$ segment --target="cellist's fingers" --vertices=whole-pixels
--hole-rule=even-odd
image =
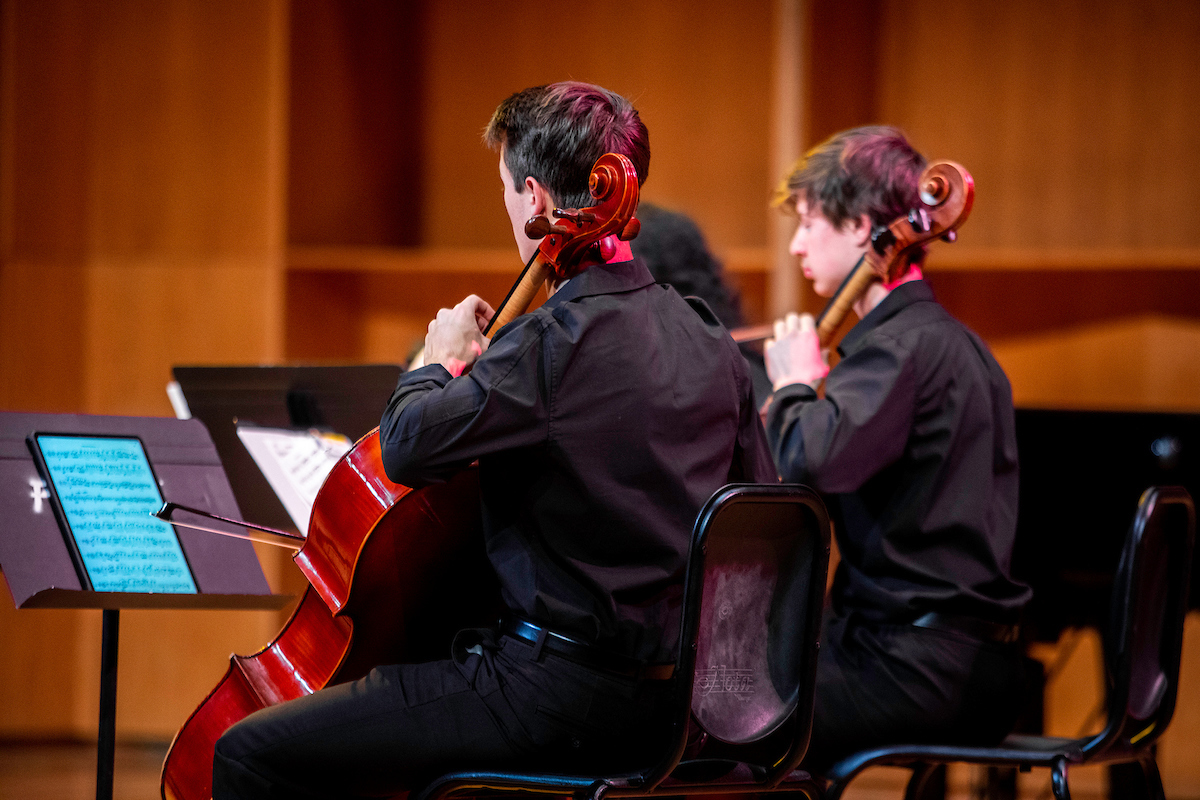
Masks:
[[[461,302],[456,308],[462,315],[464,319],[469,315],[473,318],[480,332],[484,331],[495,314],[494,309],[484,300],[476,295],[470,295]]]
[[[813,317],[810,313],[805,313],[800,315],[798,328],[801,332],[808,333],[815,331],[815,322]]]

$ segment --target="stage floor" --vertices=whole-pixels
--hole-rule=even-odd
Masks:
[[[94,744],[78,743],[24,743],[2,742],[0,746],[0,800],[93,800],[96,796],[96,749]],[[159,771],[167,749],[167,743],[141,745],[121,744],[116,749],[114,767],[114,800],[160,800]]]
[[[0,800],[94,800],[96,784],[96,756],[94,744],[62,742],[48,743],[0,742]],[[165,742],[149,744],[121,744],[117,746],[114,771],[114,800],[160,800],[159,771],[168,746]],[[895,769],[875,769],[863,774],[845,795],[846,800],[901,800],[907,772]],[[979,776],[964,767],[951,772],[949,800],[970,800],[976,796],[973,784]],[[1103,794],[1096,776],[1085,775],[1094,768],[1072,772],[1072,795],[1078,800],[1098,800]],[[1041,771],[1041,776],[1022,776],[1020,798],[1050,798],[1048,773]]]

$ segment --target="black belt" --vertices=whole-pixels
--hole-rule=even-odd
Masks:
[[[916,627],[945,631],[959,634],[982,641],[1006,644],[1015,643],[1019,638],[1019,626],[1014,624],[1005,625],[971,617],[929,612],[914,620],[911,624]]]
[[[671,678],[674,672],[675,664],[648,664],[637,659],[605,650],[519,618],[506,616],[500,620],[500,630],[503,634],[529,642],[535,646],[535,658],[543,651],[549,652],[582,665],[625,677],[652,680],[663,680]]]

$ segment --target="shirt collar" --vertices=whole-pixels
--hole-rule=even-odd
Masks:
[[[592,265],[571,279],[557,291],[544,303],[544,307],[553,308],[584,296],[619,293],[643,288],[656,282],[640,258],[636,257],[629,261],[616,262]]]
[[[837,348],[840,355],[844,355],[848,351],[854,349],[860,341],[872,331],[905,308],[918,302],[934,301],[934,295],[930,286],[923,280],[914,280],[900,285],[895,288],[845,335]]]

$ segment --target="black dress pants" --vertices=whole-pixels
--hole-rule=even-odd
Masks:
[[[343,798],[393,795],[454,769],[522,768],[561,771],[639,767],[662,752],[662,707],[669,681],[638,681],[596,671],[549,653],[536,653],[532,644],[486,631],[461,631],[451,659],[420,664],[378,667],[362,679],[256,712],[229,729],[217,743],[213,780],[213,798]]]
[[[818,661],[812,736],[804,767],[819,773],[844,756],[873,746],[902,743],[995,744],[1011,731],[1023,703],[1025,679],[1024,657],[1019,645],[984,642],[961,634],[903,624],[879,624],[826,612]]]

